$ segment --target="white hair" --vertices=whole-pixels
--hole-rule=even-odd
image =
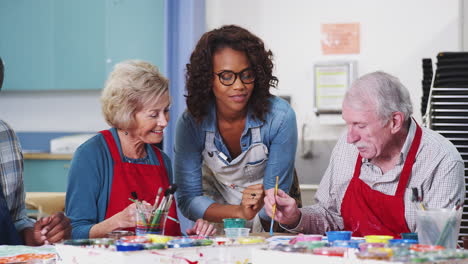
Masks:
[[[102,110],[105,119],[110,126],[122,129],[127,129],[133,126],[135,121],[134,114],[144,108],[145,105],[156,101],[164,94],[169,92],[169,80],[162,75],[157,67],[147,62],[138,60],[128,60],[115,65],[114,69],[111,73],[102,92],[101,98]]]
[[[362,108],[370,103],[374,103],[378,114],[384,125],[386,123],[394,112],[402,112],[404,115],[404,122],[408,121],[413,112],[413,108],[409,92],[405,86],[399,81],[399,79],[385,72],[378,71],[372,73],[366,74],[355,81],[345,95],[344,101],[356,109]]]

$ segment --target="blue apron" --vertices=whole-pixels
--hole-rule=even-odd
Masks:
[[[4,194],[0,183],[0,245],[22,245],[23,243],[22,239],[21,239],[19,234],[15,227],[11,218]]]

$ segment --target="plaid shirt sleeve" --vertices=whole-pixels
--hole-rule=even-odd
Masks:
[[[27,217],[25,205],[25,196],[23,180],[23,158],[20,145],[15,133],[8,124],[0,120],[0,182],[10,213],[12,220],[14,223],[17,230],[20,231],[27,227],[33,227],[34,221]]]

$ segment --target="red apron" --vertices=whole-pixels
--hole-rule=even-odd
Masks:
[[[112,184],[110,196],[105,218],[107,219],[120,212],[132,203],[129,199],[131,197],[131,192],[137,192],[139,200],[145,200],[153,205],[159,187],[163,188],[163,193],[169,186],[169,182],[162,155],[157,147],[151,146],[156,154],[160,165],[141,164],[137,164],[122,162],[118,148],[114,138],[109,130],[99,131],[104,137],[109,148],[114,162]],[[180,227],[178,223],[168,219],[166,223],[165,235],[180,236]],[[176,205],[174,200],[168,214],[168,215],[177,220]],[[134,231],[135,227],[129,229]]]
[[[344,230],[352,231],[354,236],[362,237],[368,235],[390,235],[400,239],[400,233],[406,233],[410,232],[406,222],[405,215],[404,195],[407,184],[408,183],[417,152],[421,141],[422,129],[417,125],[415,136],[404,164],[396,192],[394,196],[384,194],[371,188],[359,178],[362,161],[361,155],[359,153],[356,163],[353,177],[349,184],[346,192],[344,196],[341,208],[341,213],[344,223]]]

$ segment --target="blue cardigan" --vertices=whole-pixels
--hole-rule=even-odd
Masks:
[[[99,133],[81,145],[74,154],[68,174],[68,183],[66,197],[66,215],[70,218],[72,227],[72,239],[89,238],[89,231],[92,226],[104,220],[109,200],[112,183],[114,163],[110,152],[103,135]],[[173,183],[172,169],[170,159],[165,153],[161,151],[164,163],[170,182]],[[150,158],[151,165],[159,165],[157,157],[150,145],[146,144],[146,150]],[[122,158],[122,153],[120,141],[115,128],[110,129],[118,147]]]

